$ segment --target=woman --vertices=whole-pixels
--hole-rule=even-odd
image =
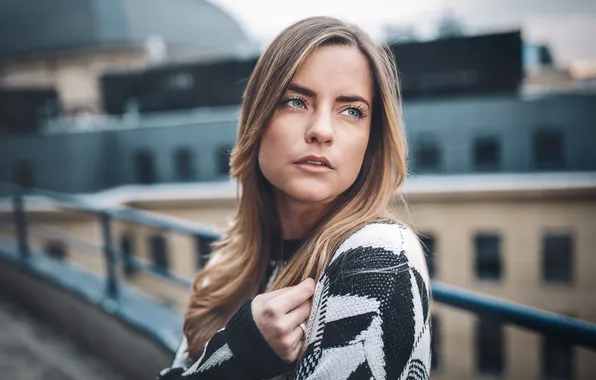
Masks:
[[[428,275],[421,247],[414,233],[391,218],[387,210],[389,202],[406,177],[406,142],[401,114],[395,65],[388,51],[375,45],[363,31],[332,18],[318,17],[300,21],[283,31],[260,58],[244,93],[237,145],[231,155],[231,174],[242,186],[237,215],[223,239],[217,244],[208,266],[197,276],[184,325],[184,338],[173,366],[161,372],[160,379],[426,379],[430,366],[430,331]]]

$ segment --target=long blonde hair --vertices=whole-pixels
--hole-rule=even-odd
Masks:
[[[278,215],[272,194],[272,185],[263,177],[258,164],[258,155],[261,138],[279,101],[294,75],[313,52],[322,45],[344,45],[357,47],[366,57],[373,75],[374,94],[370,137],[360,173],[352,186],[336,199],[332,207],[305,238],[301,247],[271,285],[269,291],[297,284],[308,277],[319,279],[332,254],[347,237],[366,224],[376,219],[390,217],[387,213],[387,206],[396,190],[403,182],[407,173],[407,147],[402,117],[399,87],[395,63],[389,50],[374,43],[368,35],[356,27],[330,17],[314,17],[297,22],[286,29],[275,39],[260,58],[249,80],[244,93],[237,143],[231,155],[231,176],[237,180],[242,189],[236,215],[225,235],[214,247],[213,260],[197,275],[184,324],[184,332],[189,344],[189,355],[199,357],[206,342],[218,329],[222,328],[244,300],[254,297],[265,274],[273,240],[280,236]]]

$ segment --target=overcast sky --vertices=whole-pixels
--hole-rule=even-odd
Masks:
[[[223,8],[238,20],[251,37],[265,45],[285,27],[297,20],[314,15],[329,15],[357,24],[378,39],[383,38],[383,27],[387,25],[412,25],[420,37],[429,39],[433,36],[437,19],[449,8],[469,31],[521,29],[525,40],[532,42],[545,42],[549,43],[559,64],[565,65],[573,61],[596,60],[596,0],[359,0],[303,0],[291,1],[269,0],[209,0]]]

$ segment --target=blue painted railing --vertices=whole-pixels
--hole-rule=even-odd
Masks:
[[[172,283],[188,288],[192,282],[172,272],[124,255],[112,247],[112,221],[118,220],[151,227],[160,230],[177,232],[194,237],[199,260],[199,270],[204,265],[210,252],[210,243],[219,239],[219,235],[207,228],[196,227],[185,222],[126,207],[106,208],[93,203],[86,198],[40,190],[28,191],[12,185],[13,222],[15,227],[19,254],[23,262],[27,261],[31,254],[28,242],[28,221],[24,193],[44,196],[67,208],[96,215],[101,224],[103,237],[102,249],[106,265],[105,294],[110,299],[118,303],[119,285],[116,268],[121,260],[133,260],[127,265],[134,265],[137,270],[146,271],[165,278]],[[504,324],[509,324],[528,329],[549,337],[591,349],[596,351],[596,325],[515,303],[495,298],[433,281],[432,290],[434,301],[496,320]]]

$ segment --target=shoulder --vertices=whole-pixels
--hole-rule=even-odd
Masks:
[[[411,268],[415,269],[426,278],[428,274],[425,257],[420,241],[417,235],[413,230],[402,223],[388,221],[386,222],[376,222],[370,223],[358,230],[346,239],[338,248],[331,259],[330,264],[339,259],[344,260],[351,256],[359,260],[371,260],[383,256],[388,256],[402,263],[407,263]]]

